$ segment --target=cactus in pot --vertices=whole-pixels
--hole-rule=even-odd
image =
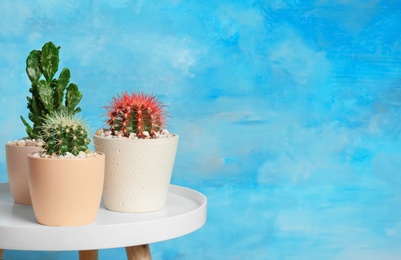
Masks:
[[[7,142],[6,149],[7,173],[11,192],[16,203],[21,204],[31,204],[31,200],[28,183],[28,169],[27,154],[42,150],[42,143],[40,139],[40,130],[47,116],[54,112],[66,111],[72,114],[78,113],[81,109],[77,106],[83,96],[75,83],[70,83],[70,72],[68,68],[63,68],[58,77],[55,77],[59,66],[59,53],[60,47],[56,47],[52,42],[47,42],[43,46],[41,50],[32,50],[27,57],[26,62],[26,72],[31,84],[29,91],[32,95],[27,97],[27,106],[29,110],[28,118],[20,117],[26,129],[27,137],[16,141]],[[32,121],[32,126],[28,123],[28,119]]]
[[[145,94],[141,92],[137,93],[125,92],[114,97],[108,106],[104,106],[106,110],[106,127],[96,132],[94,138],[95,150],[106,154],[106,161],[105,180],[103,194],[105,205],[109,210],[121,212],[147,212],[159,210],[164,208],[170,183],[179,137],[175,134],[170,134],[165,128],[167,115],[164,104],[159,101],[154,95]]]
[[[43,147],[48,155],[65,155],[69,153],[73,155],[77,155],[81,152],[87,152],[90,141],[88,137],[89,130],[84,121],[75,117],[67,112],[63,111],[61,112],[52,112],[46,119],[41,127],[40,132],[41,138],[43,141]]]
[[[130,94],[126,92],[113,98],[113,100],[109,106],[105,107],[107,110],[107,118],[106,122],[110,128],[111,134],[116,135],[120,134],[125,137],[129,137],[132,132],[139,138],[156,138],[156,133],[160,132],[165,125],[166,113],[164,109],[164,105],[160,102],[157,99],[154,95],[146,95],[143,93],[134,93]]]
[[[67,111],[53,112],[45,118],[39,132],[40,136],[44,143],[43,147],[45,151],[28,155],[29,173],[29,184],[32,200],[32,204],[37,221],[41,224],[51,226],[73,226],[89,224],[95,220],[100,204],[104,180],[105,158],[105,154],[89,152],[88,147],[90,141],[88,138],[88,130],[84,121],[75,117]]]
[[[63,69],[58,79],[54,78],[58,65],[58,49],[51,43],[46,43],[41,52],[33,50],[27,60],[27,72],[32,83],[31,89],[32,97],[28,98],[29,118],[33,123],[33,128],[21,117],[27,128],[27,132],[30,137],[39,138],[43,144],[43,151],[28,155],[28,178],[33,210],[38,223],[49,226],[73,226],[89,224],[95,220],[99,209],[104,181],[105,155],[101,153],[95,153],[88,150],[90,140],[88,136],[89,130],[85,122],[75,116],[81,109],[75,107],[83,96],[75,84],[69,82],[70,73],[68,69]],[[39,79],[43,75],[44,79]]]

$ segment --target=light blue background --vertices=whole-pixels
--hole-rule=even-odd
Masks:
[[[94,131],[102,126],[103,106],[107,105],[112,96],[125,90],[152,92],[169,106],[169,130],[181,136],[172,182],[202,191],[209,199],[208,220],[203,228],[187,236],[150,245],[154,259],[401,259],[401,151],[400,147],[401,75],[401,2],[396,0],[239,1],[228,0],[214,1],[104,1],[27,1],[1,0],[0,5],[0,99],[1,144],[26,135],[18,115],[27,115],[26,102],[30,82],[25,73],[25,60],[28,53],[50,40],[61,47],[61,68],[70,67],[73,82],[77,83],[83,93],[82,117],[87,118]],[[5,251],[5,259],[64,259],[77,258],[77,252],[39,252]],[[124,249],[100,250],[100,259],[125,259]],[[7,181],[4,148],[0,152],[0,181]]]

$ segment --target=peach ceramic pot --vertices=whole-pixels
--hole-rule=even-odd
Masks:
[[[94,143],[96,151],[105,153],[106,157],[106,163],[105,180],[103,194],[103,198],[106,208],[113,211],[124,212],[149,212],[164,209],[171,178],[179,138],[177,135],[168,138],[150,139],[139,139],[117,138],[103,137],[94,135]]]
[[[37,146],[15,146],[17,145],[6,144],[6,161],[8,177],[9,184],[12,195],[15,203],[19,204],[28,205],[32,205],[31,200],[29,188],[28,175],[28,154],[30,154],[42,150],[42,148]]]
[[[101,200],[104,179],[105,161],[105,154],[99,156],[88,158],[63,159],[51,158],[39,158],[28,155],[29,169],[29,182],[33,208],[37,221],[41,224],[49,226],[76,226],[88,224],[94,222],[97,216]]]

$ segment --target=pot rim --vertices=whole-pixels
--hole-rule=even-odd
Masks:
[[[116,138],[115,136],[111,137],[101,136],[95,134],[94,136],[93,134],[93,138],[95,138],[113,141],[126,141],[124,140],[131,141],[146,142],[150,141],[154,142],[159,141],[164,141],[171,140],[179,138],[179,135],[174,133],[170,133],[172,136],[165,138],[151,138],[147,139],[143,138],[132,138],[124,137]]]
[[[45,158],[41,157],[33,156],[34,153],[37,153],[35,152],[32,153],[28,154],[28,158],[32,159],[45,160],[52,160],[66,161],[70,160],[71,161],[93,159],[92,160],[98,159],[106,156],[105,155],[105,154],[101,152],[95,152],[101,156],[86,157],[84,158],[77,158],[79,157],[71,158]]]

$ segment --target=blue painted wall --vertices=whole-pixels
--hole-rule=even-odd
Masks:
[[[187,236],[151,245],[154,259],[399,259],[401,252],[401,176],[400,122],[401,102],[401,2],[397,0],[233,1],[183,1],[177,0],[152,2],[120,0],[116,1],[25,1],[3,0],[0,4],[0,99],[1,143],[24,136],[24,128],[18,116],[27,114],[25,97],[28,93],[29,82],[25,72],[25,59],[30,50],[37,49],[50,40],[61,47],[61,67],[70,67],[73,80],[83,91],[82,113],[94,130],[102,126],[103,108],[114,94],[127,90],[152,92],[168,104],[170,113],[169,130],[180,134],[181,138],[172,183],[188,186],[206,194],[209,200],[208,223],[200,230]],[[5,251],[6,259],[69,259],[77,256],[76,252],[31,252]],[[123,248],[100,251],[100,259],[124,259]],[[4,150],[0,150],[0,181],[7,181]]]

